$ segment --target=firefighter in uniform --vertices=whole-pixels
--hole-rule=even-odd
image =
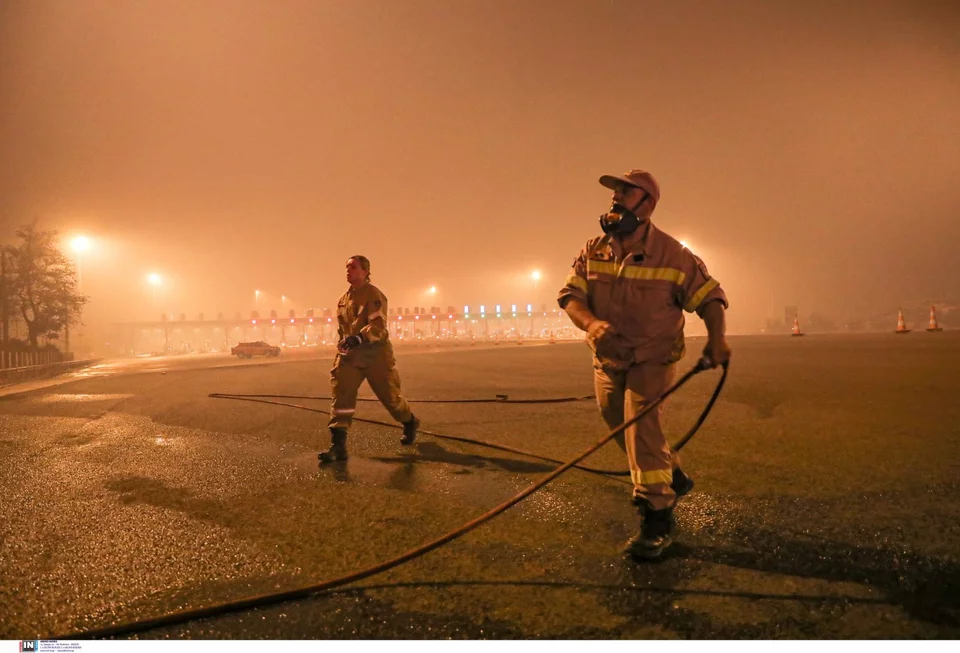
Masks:
[[[676,378],[676,364],[684,354],[684,311],[697,313],[705,322],[709,335],[703,354],[714,367],[728,361],[731,353],[724,336],[727,300],[717,281],[710,276],[703,262],[688,249],[653,224],[650,218],[660,196],[659,186],[650,173],[635,169],[622,176],[603,175],[599,183],[613,191],[612,207],[600,220],[604,235],[590,239],[578,255],[557,300],[576,326],[587,332],[587,342],[593,351],[595,388],[601,415],[611,430],[637,414],[644,404],[657,399]],[[633,499],[642,517],[640,533],[628,543],[625,552],[640,558],[656,558],[671,544],[674,528],[673,508],[677,499],[691,490],[694,482],[681,470],[679,455],[668,446],[660,425],[661,405],[616,438],[626,453],[634,486]]]
[[[369,282],[370,262],[365,256],[355,255],[347,260],[346,274],[350,287],[338,302],[338,351],[331,373],[331,382],[333,401],[329,425],[332,447],[318,455],[321,464],[346,460],[348,456],[346,446],[347,432],[355,412],[358,389],[365,378],[379,400],[395,419],[404,426],[400,444],[409,445],[413,443],[420,423],[401,394],[400,378],[395,366],[395,358],[386,322],[387,300],[381,291]]]

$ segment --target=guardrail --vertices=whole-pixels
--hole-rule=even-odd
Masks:
[[[45,364],[15,367],[0,370],[0,385],[7,385],[25,381],[55,376],[65,372],[95,364],[102,359],[91,359],[57,362]]]
[[[29,352],[9,351],[0,351],[0,370],[37,366],[65,362],[70,362],[74,360],[74,354],[55,351]]]

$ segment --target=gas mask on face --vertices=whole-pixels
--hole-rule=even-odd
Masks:
[[[648,194],[644,194],[644,196],[636,205],[633,210],[627,207],[617,203],[613,204],[608,212],[600,217],[600,225],[605,234],[618,237],[625,237],[630,235],[645,222],[634,211],[637,209],[646,201]]]
[[[635,213],[629,209],[619,204],[614,203],[607,213],[600,216],[600,225],[604,233],[608,235],[621,237],[630,235],[639,227],[640,222]]]

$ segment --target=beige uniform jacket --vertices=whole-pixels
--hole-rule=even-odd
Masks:
[[[647,361],[676,362],[684,353],[683,327],[684,319],[683,311],[702,313],[703,306],[712,301],[720,301],[727,307],[726,297],[718,282],[710,276],[703,262],[675,239],[657,228],[651,221],[643,239],[628,252],[624,252],[616,239],[609,236],[596,237],[588,241],[575,260],[565,285],[560,289],[558,301],[562,309],[572,297],[584,302],[598,319],[609,322],[618,333],[611,343],[599,352],[591,342],[598,362],[605,367],[624,368]]]
[[[379,289],[368,282],[357,288],[351,287],[338,301],[337,315],[338,319],[338,335],[340,341],[349,336],[358,335],[362,336],[364,343],[347,354],[348,359],[371,353],[371,350],[389,347],[389,333],[386,320],[387,310],[387,299]]]

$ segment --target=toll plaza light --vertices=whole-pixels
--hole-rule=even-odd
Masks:
[[[517,309],[516,310],[516,305],[511,305],[511,312],[515,313]]]
[[[480,305],[480,312],[482,316],[485,312],[485,307],[484,305]]]
[[[471,311],[469,311],[469,306],[465,305],[464,308],[464,314],[467,314]]]
[[[498,315],[501,311],[501,305],[496,305],[496,313],[498,313]]]

